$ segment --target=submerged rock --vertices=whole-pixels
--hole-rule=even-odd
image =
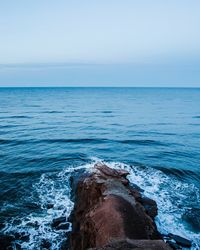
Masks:
[[[94,172],[80,179],[77,186],[76,195],[75,207],[71,217],[72,223],[72,230],[70,242],[71,249],[76,250],[83,250],[91,248],[96,249],[147,249],[152,250],[171,249],[162,239],[162,237],[158,231],[154,219],[157,214],[157,207],[155,202],[150,199],[143,198],[138,190],[130,186],[127,178],[128,172],[124,170],[114,170],[102,164],[96,164]]]
[[[68,230],[70,226],[71,225],[67,222],[68,223],[61,223],[55,228],[58,230]]]
[[[64,216],[62,217],[61,217],[53,219],[52,226],[53,227],[57,228],[60,224],[66,222],[66,217]]]
[[[190,248],[192,244],[191,245],[191,241],[180,236],[172,234],[169,234],[169,237],[174,240],[175,240],[178,245],[185,247]]]
[[[166,241],[172,249],[177,250],[182,249],[182,247],[176,243],[172,241],[168,240]]]
[[[51,203],[47,203],[49,204],[46,204],[46,208],[49,209],[53,208],[54,206],[55,205]]]

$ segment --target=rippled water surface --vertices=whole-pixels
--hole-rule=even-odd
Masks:
[[[1,235],[13,235],[13,249],[42,249],[46,246],[50,249],[61,249],[66,243],[62,240],[67,238],[67,233],[71,228],[59,230],[52,227],[53,219],[62,216],[68,218],[73,207],[73,199],[71,195],[70,178],[83,172],[91,170],[95,162],[104,161],[111,167],[128,169],[130,173],[129,179],[143,189],[145,194],[157,201],[159,212],[156,222],[160,231],[164,233],[172,232],[193,240],[193,249],[200,249],[200,187],[199,183],[200,175],[200,89],[97,88],[0,88],[0,95],[0,209],[0,225]]]

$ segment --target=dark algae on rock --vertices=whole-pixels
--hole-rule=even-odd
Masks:
[[[163,250],[168,250],[173,249],[166,243],[165,243],[160,233],[158,231],[154,219],[157,214],[157,208],[156,203],[152,200],[142,196],[137,188],[132,187],[126,177],[129,173],[124,170],[114,170],[103,164],[96,164],[93,171],[88,175],[80,179],[77,185],[74,210],[71,217],[72,223],[72,230],[70,238],[70,248],[74,250],[96,249],[100,250],[123,249]]]

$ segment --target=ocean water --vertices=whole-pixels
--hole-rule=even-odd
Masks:
[[[70,181],[71,177],[76,176],[85,171],[91,171],[96,162],[103,161],[111,167],[128,169],[130,173],[129,180],[143,189],[144,194],[156,200],[159,211],[156,221],[159,230],[163,233],[174,233],[192,240],[193,249],[200,249],[200,104],[200,89],[158,88],[0,88],[0,231],[0,235],[13,235],[13,249],[45,249],[45,244],[52,250],[62,249],[71,227],[66,230],[57,230],[51,226],[53,219],[62,216],[69,217],[74,205]]]

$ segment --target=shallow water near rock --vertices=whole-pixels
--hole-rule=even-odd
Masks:
[[[117,89],[91,88],[36,88],[8,89],[0,89],[0,188],[1,192],[0,201],[0,226],[1,234],[12,236],[13,249],[43,249],[45,245],[50,249],[61,249],[63,242],[68,236],[71,226],[58,229],[52,226],[53,219],[65,217],[67,220],[73,208],[73,196],[70,185],[72,177],[77,177],[86,171],[91,171],[96,162],[103,161],[111,167],[125,169],[130,172],[129,181],[139,186],[147,197],[154,199],[158,205],[158,214],[156,221],[159,231],[165,234],[170,233],[182,236],[192,241],[193,249],[200,249],[199,212],[200,203],[199,168],[200,157],[199,153],[200,145],[200,90],[196,89],[153,89],[121,88]]]

